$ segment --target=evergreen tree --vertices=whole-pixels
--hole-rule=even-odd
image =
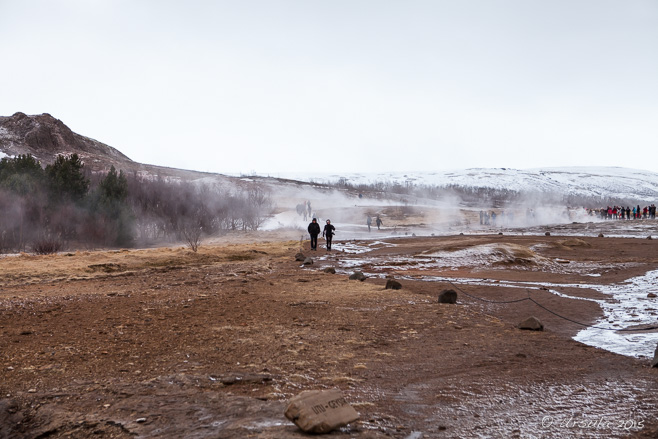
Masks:
[[[123,171],[117,172],[113,165],[107,175],[100,182],[96,193],[97,195],[96,200],[98,213],[104,216],[108,241],[111,245],[124,246],[132,245],[134,238],[133,234],[134,224],[134,216],[130,208],[126,202],[128,195],[128,183]]]
[[[26,243],[38,236],[46,220],[44,213],[44,208],[47,203],[45,174],[39,162],[28,154],[10,158],[4,158],[0,160],[0,252],[9,249],[24,251]]]
[[[116,168],[112,165],[107,175],[99,184],[99,188],[101,199],[108,203],[117,202],[124,202],[128,195],[128,182],[122,170],[117,174]]]
[[[0,162],[0,186],[22,196],[34,194],[44,188],[45,180],[45,174],[41,165],[33,156],[27,154],[25,155],[19,155],[13,158],[3,158]]]
[[[54,163],[45,167],[45,173],[49,181],[51,191],[54,197],[60,200],[65,199],[69,199],[76,202],[81,202],[89,190],[89,181],[83,176],[83,163],[79,158],[75,153],[66,157],[59,154]]]

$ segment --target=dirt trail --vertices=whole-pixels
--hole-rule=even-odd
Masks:
[[[361,421],[330,436],[374,438],[467,437],[654,437],[658,370],[648,367],[649,360],[621,356],[571,340],[579,328],[526,302],[508,305],[486,304],[460,294],[458,305],[437,304],[437,294],[451,284],[421,280],[420,275],[568,283],[583,279],[577,270],[551,270],[529,259],[534,254],[559,267],[571,264],[597,272],[587,282],[614,283],[658,267],[658,243],[654,240],[585,238],[569,243],[563,237],[481,236],[395,239],[366,254],[340,252],[360,243],[335,243],[335,253],[313,252],[317,263],[303,269],[293,256],[300,250],[298,241],[204,245],[197,254],[182,248],[73,253],[49,256],[20,256],[0,258],[0,437],[30,438],[99,437],[274,438],[307,437],[282,416],[287,399],[306,389],[341,388],[361,415]],[[531,251],[499,265],[428,266],[390,263],[429,252],[464,249],[502,243]],[[539,291],[537,297],[553,310],[592,323],[602,314],[597,305]],[[459,285],[464,291],[488,299],[504,300],[518,297],[519,290],[496,287]],[[529,315],[537,315],[547,327],[543,332],[521,331],[514,326]],[[377,274],[363,282],[347,280],[352,266]],[[384,290],[387,275],[401,280],[402,290]],[[578,290],[572,293],[595,298],[601,293]],[[325,266],[338,268],[338,275],[322,272]]]

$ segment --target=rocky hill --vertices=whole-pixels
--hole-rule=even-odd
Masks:
[[[58,154],[66,155],[76,153],[84,158],[87,166],[91,167],[95,170],[102,169],[111,165],[122,168],[128,165],[132,166],[134,162],[116,149],[90,138],[75,133],[61,121],[46,113],[39,115],[29,116],[23,113],[18,112],[9,117],[0,117],[0,150],[8,155],[30,154],[45,164],[52,163]]]
[[[10,116],[0,116],[0,153],[9,156],[13,156],[21,154],[30,154],[44,165],[52,163],[58,155],[68,155],[76,152],[85,163],[85,167],[93,172],[106,171],[113,165],[117,168],[129,174],[136,173],[140,175],[148,175],[193,180],[213,176],[219,179],[217,175],[194,171],[190,171],[138,163],[132,160],[118,150],[94,139],[75,133],[60,120],[47,113],[36,115],[28,115],[18,112]]]

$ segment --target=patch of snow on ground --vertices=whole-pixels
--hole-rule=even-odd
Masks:
[[[605,294],[612,296],[613,301],[599,301],[604,313],[603,319],[594,326],[580,332],[574,339],[588,345],[599,347],[623,355],[652,358],[658,341],[658,333],[636,332],[618,332],[612,330],[645,324],[658,326],[658,305],[655,300],[647,297],[649,293],[658,294],[658,269],[641,276],[632,278],[622,283],[605,286],[591,286],[595,289]]]
[[[434,258],[436,266],[444,267],[457,266],[487,266],[498,263],[512,262],[520,258],[527,260],[527,262],[537,264],[551,264],[550,260],[539,256],[535,254],[530,250],[522,247],[505,244],[486,244],[453,251],[440,251],[423,254],[423,256]]]

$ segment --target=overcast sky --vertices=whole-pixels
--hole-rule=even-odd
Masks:
[[[331,172],[420,171],[478,167],[618,166],[658,171],[658,0],[398,0],[295,0],[230,1],[106,0],[0,0],[0,115],[50,113],[78,133],[106,143],[139,162],[211,172],[273,175],[290,171]]]

